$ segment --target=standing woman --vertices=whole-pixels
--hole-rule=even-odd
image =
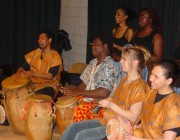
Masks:
[[[135,13],[134,11],[129,9],[130,8],[125,7],[121,7],[116,10],[115,18],[116,26],[113,30],[112,32],[113,42],[113,48],[114,46],[113,53],[114,57],[117,57],[117,61],[119,61],[120,60],[121,52],[123,48],[124,45],[128,44],[128,43],[132,38],[134,31],[133,33],[133,29],[128,26],[128,22],[134,19],[136,14]]]
[[[154,139],[159,140],[180,140],[180,96],[176,93],[175,93],[172,88],[173,84],[177,81],[179,71],[178,67],[174,61],[170,60],[165,60],[159,63],[154,67],[150,76],[151,85],[151,89],[148,93],[144,102],[143,107],[141,118],[141,123],[143,135],[144,135],[143,138],[139,138],[132,136],[125,136],[125,140],[146,140],[146,139],[150,140]]]
[[[163,55],[163,38],[161,32],[162,34],[162,25],[160,21],[160,19],[156,10],[156,9],[149,7],[148,7],[141,10],[139,18],[139,22],[140,30],[135,34],[133,38],[130,42],[130,44],[134,45],[143,46],[147,48],[150,51],[151,55],[151,60],[149,60],[153,63],[159,62],[162,59]]]

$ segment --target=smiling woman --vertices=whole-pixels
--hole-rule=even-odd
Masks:
[[[145,65],[148,59],[148,58],[145,54],[145,53],[141,48],[133,47],[131,48],[124,48],[122,54],[123,54],[123,58],[121,61],[122,67],[125,72],[127,72],[127,75],[123,78],[121,82],[117,87],[112,95],[109,100],[105,98],[104,99],[99,101],[99,106],[104,108],[97,114],[100,115],[95,117],[96,119],[78,122],[69,125],[61,138],[61,140],[80,140],[93,139],[100,140],[104,137],[106,136],[106,127],[107,123],[112,116],[120,116],[127,119],[130,123],[135,124],[138,122],[140,113],[142,108],[142,102],[144,99],[147,88],[147,85],[141,76],[141,70]],[[82,111],[89,110],[88,106],[86,106]],[[89,117],[89,113],[88,111],[85,115]],[[81,109],[77,109],[78,113]],[[95,39],[94,41],[99,41]],[[100,117],[103,115],[103,118]]]
[[[132,38],[134,31],[133,33],[133,29],[128,26],[128,22],[134,19],[135,17],[135,12],[132,10],[126,7],[120,7],[116,10],[115,19],[115,20],[117,27],[114,28],[112,32],[113,42],[113,55],[112,53],[113,59],[114,57],[116,61],[119,61],[121,56],[121,52],[123,48],[123,46],[127,44]]]
[[[132,136],[127,136],[126,135],[125,140],[135,140],[133,139],[139,140],[154,139],[158,139],[162,138],[162,140],[173,140],[177,139],[179,140],[180,136],[180,123],[179,119],[180,109],[180,96],[176,93],[173,90],[171,86],[173,86],[174,82],[176,81],[179,74],[179,70],[177,65],[174,61],[170,60],[164,60],[159,63],[153,68],[152,73],[150,77],[151,85],[151,89],[146,95],[141,116],[141,126],[143,126],[141,129],[143,130],[144,138],[136,138]]]

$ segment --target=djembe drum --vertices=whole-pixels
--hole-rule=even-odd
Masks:
[[[52,138],[53,123],[52,110],[52,99],[50,96],[39,94],[35,94],[37,95],[33,95],[28,98],[28,102],[26,108],[25,124],[26,136],[26,140],[51,140]]]
[[[15,134],[25,134],[24,120],[20,120],[20,117],[22,113],[22,109],[27,98],[33,94],[34,94],[29,81],[26,77],[19,77],[11,76],[2,81],[2,94],[4,94],[5,99],[2,100],[4,100],[4,104],[7,115],[8,120],[12,129]]]
[[[107,129],[106,127],[106,132],[108,140],[123,140],[123,137],[126,135],[132,135],[133,133],[133,128],[130,122],[131,121],[129,121],[126,119],[122,117],[118,116],[114,116],[109,122],[108,120]]]
[[[56,109],[56,121],[61,135],[62,135],[66,127],[72,122],[74,111],[74,109],[77,105],[77,99],[74,97],[70,97],[66,96],[68,97],[63,97],[59,100],[57,101],[55,105]]]

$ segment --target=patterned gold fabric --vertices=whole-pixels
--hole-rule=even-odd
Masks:
[[[82,96],[78,96],[77,99],[79,100],[80,104],[75,108],[74,113],[73,122],[79,122],[83,120],[90,120],[102,117],[102,115],[101,110],[97,115],[97,113],[93,111],[94,107],[98,106],[96,105],[98,104],[94,101],[90,102],[87,102],[83,101],[83,97]]]
[[[141,117],[141,123],[143,130],[145,139],[146,138],[161,138],[163,137],[163,133],[166,129],[167,130],[180,127],[180,97],[178,94],[174,93],[172,93],[168,95],[158,102],[154,103],[155,97],[156,99],[157,91],[155,90],[150,90],[147,96],[143,106],[143,109]],[[180,137],[179,137],[175,139],[177,140],[180,139]]]
[[[93,59],[90,63],[86,68],[82,74],[80,78],[86,85],[86,90],[93,90],[99,88],[103,88],[108,89],[112,93],[117,86],[118,82],[119,83],[121,75],[120,74],[117,63],[116,64],[110,56],[107,56],[103,62],[101,64],[97,65],[98,61],[97,58]],[[97,114],[98,110],[99,111],[96,107],[97,107],[97,102],[94,98],[90,98],[84,97],[85,98],[79,97],[81,98],[78,97],[80,101],[79,100],[80,104],[77,107],[74,112],[74,117],[73,121],[76,122],[78,122],[84,120],[89,120],[103,116],[101,114],[102,111],[101,111]]]
[[[44,72],[44,74],[49,72],[50,68],[57,66],[62,64],[62,60],[60,56],[57,51],[53,50],[51,52],[47,53],[43,59],[41,59],[41,56],[42,50],[39,48],[25,55],[25,58],[27,62],[30,66],[30,69],[31,71],[43,74]],[[52,80],[45,80],[41,78],[34,77],[30,80],[32,81],[34,85],[34,89],[35,91],[41,89],[45,87],[50,86],[54,88],[55,88],[58,83],[58,81],[56,79]]]
[[[122,80],[121,82],[115,91],[114,96],[113,94],[112,100],[115,104],[122,108],[126,110],[129,110],[131,105],[132,105],[139,102],[144,101],[145,95],[146,91],[147,93],[148,86],[144,81],[142,78],[140,78],[129,83],[125,82],[127,81],[127,76],[125,76]],[[110,119],[109,116],[113,116],[117,115],[116,113],[109,109],[106,109],[104,117],[106,118],[106,114],[112,114],[107,117],[109,118],[108,121]],[[137,123],[139,120],[139,119],[135,122]],[[107,113],[108,112],[110,113]]]

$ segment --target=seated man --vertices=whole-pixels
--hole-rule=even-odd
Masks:
[[[52,49],[52,44],[54,40],[54,35],[52,32],[48,31],[42,31],[39,36],[38,42],[39,46],[38,48],[25,55],[25,61],[17,71],[16,75],[23,75],[29,78],[33,84],[33,88],[36,94],[45,94],[50,96],[53,98],[54,98],[55,90],[56,88],[58,91],[57,86],[58,82],[55,77],[58,73],[59,70],[62,65],[62,61],[61,57],[58,52]]]
[[[119,83],[120,79],[120,72],[118,68],[118,66],[111,57],[110,54],[111,52],[110,47],[111,45],[105,37],[96,37],[93,42],[92,47],[92,52],[95,59],[93,59],[84,71],[81,76],[82,83],[75,87],[71,87],[67,86],[62,88],[60,88],[60,91],[69,96],[76,96],[80,97],[79,100],[81,101],[79,106],[75,109],[73,121],[75,122],[79,122],[79,121],[92,119],[100,116],[97,115],[97,114],[99,110],[99,107],[97,107],[97,100],[109,97],[115,88]]]

